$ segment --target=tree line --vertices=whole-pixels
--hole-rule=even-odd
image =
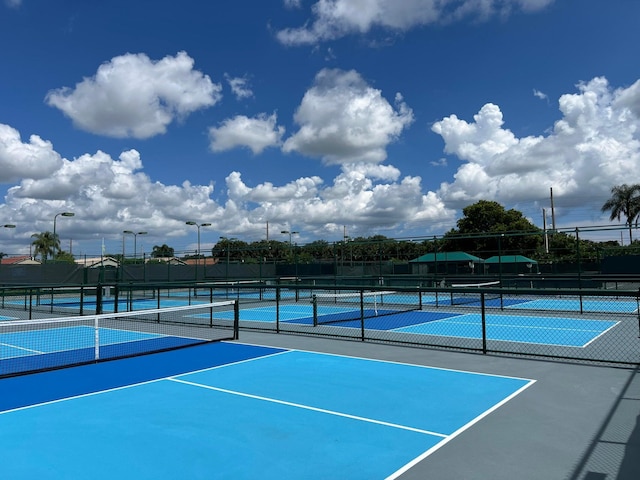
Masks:
[[[617,241],[596,242],[579,238],[579,230],[572,232],[544,231],[530,222],[520,211],[513,209],[508,210],[496,201],[481,200],[464,208],[456,226],[440,237],[424,238],[416,241],[409,239],[394,239],[382,235],[348,238],[335,242],[319,240],[303,245],[275,240],[264,240],[248,242],[233,238],[221,238],[211,250],[210,254],[220,262],[264,262],[283,261],[301,263],[328,261],[347,263],[378,262],[406,262],[427,253],[440,252],[463,251],[485,258],[496,255],[521,254],[542,262],[549,261],[589,260],[598,260],[603,250],[621,249]],[[628,228],[630,245],[625,251],[636,249],[639,245],[633,241],[632,231],[640,218],[640,184],[631,185],[623,184],[612,188],[610,198],[602,206],[602,212],[610,212],[610,220],[625,218],[625,224]],[[39,255],[44,262],[51,258],[58,262],[73,262],[73,255],[60,249],[60,239],[50,231],[32,235],[35,256]],[[175,256],[175,250],[166,244],[154,246],[149,257],[159,262]],[[117,259],[127,262],[143,261],[142,258],[126,259],[120,254],[109,254]],[[182,254],[183,259],[196,258],[197,254]]]

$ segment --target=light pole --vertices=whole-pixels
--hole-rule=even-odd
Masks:
[[[186,223],[187,225],[196,226],[197,228],[197,241],[196,264],[196,280],[198,276],[197,272],[198,272],[199,261],[200,249],[200,228],[203,227],[211,226],[211,223],[204,223],[198,224],[197,222],[193,221],[187,221]]]
[[[287,234],[289,235],[289,239],[290,249],[292,249],[292,235],[296,234],[296,235],[300,233],[297,231],[282,230],[281,233],[283,234]]]
[[[145,231],[135,232],[130,230],[127,230],[123,231],[123,234],[130,234],[134,236],[134,263],[137,257],[137,236],[140,235],[144,235],[148,233]],[[123,261],[124,259],[124,237],[123,235]]]
[[[5,224],[1,226],[4,228],[15,228],[15,225],[11,224]],[[0,252],[0,260],[4,255],[4,254]]]
[[[3,227],[1,228],[7,228],[12,229],[17,227],[13,224],[5,224],[1,226]]]
[[[30,251],[29,254],[30,260],[34,260],[34,256],[32,254],[32,247],[34,244],[32,239],[31,241],[29,247],[30,247]],[[32,234],[30,238],[33,239],[34,238],[38,238],[38,234],[34,233],[35,234]]]
[[[296,279],[298,275],[298,271],[297,258],[294,258],[293,252],[292,239],[292,235],[300,233],[297,231],[286,230],[282,230],[281,233],[283,234],[287,234],[289,235],[290,257],[291,257],[290,261],[292,261],[295,265],[295,273]]]
[[[220,240],[224,241],[225,247],[225,255],[226,259],[225,268],[225,281],[228,282],[229,280],[229,273],[230,251],[230,239],[226,237],[222,236],[220,236]]]
[[[56,225],[57,217],[60,216],[67,217],[71,217],[75,216],[75,213],[71,212],[63,212],[56,214],[54,217],[53,230],[53,234],[54,242],[56,242],[57,246],[58,252],[60,252],[60,246],[59,242],[57,238],[56,229]]]

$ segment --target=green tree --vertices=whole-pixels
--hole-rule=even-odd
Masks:
[[[629,230],[629,242],[633,243],[632,234],[632,223],[637,219],[640,214],[640,184],[627,185],[626,183],[621,185],[612,187],[611,192],[611,197],[605,202],[601,208],[602,212],[610,211],[610,221],[617,219],[619,222],[622,216],[626,217],[626,224]]]
[[[69,252],[68,252],[61,250],[54,255],[55,262],[64,263],[74,264],[75,263],[75,259],[73,255]]]
[[[329,242],[322,240],[317,240],[312,242],[301,247],[302,252],[301,253],[312,259],[332,259],[334,255],[334,245],[329,244]],[[344,248],[344,242],[339,242],[338,248]]]
[[[34,256],[41,255],[42,262],[46,262],[49,256],[54,256],[60,249],[60,243],[57,235],[55,235],[51,232],[47,231],[42,233],[31,235],[35,239],[31,242],[34,247]]]
[[[498,254],[517,253],[526,255],[534,253],[542,241],[542,231],[528,220],[524,216],[520,211],[513,209],[506,210],[502,205],[494,201],[481,200],[462,209],[463,215],[457,222],[457,229],[453,229],[445,234],[443,250],[459,250],[481,254]]]
[[[169,258],[174,256],[174,249],[165,244],[159,246],[154,246],[151,253],[151,257],[156,258]]]

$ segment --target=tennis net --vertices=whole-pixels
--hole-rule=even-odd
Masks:
[[[419,310],[421,306],[420,295],[416,293],[393,291],[357,291],[345,293],[316,293],[312,295],[313,313],[313,322],[314,326],[356,321],[363,321],[368,318],[373,318],[386,315],[398,314],[414,310]]]
[[[456,290],[451,291],[450,296],[450,305],[480,305],[482,293],[484,294],[485,300],[495,300],[501,298],[501,293],[494,289],[499,289],[501,284],[500,281],[491,281],[472,284],[452,284],[451,288]]]
[[[215,341],[238,339],[239,314],[237,301],[225,301],[197,305],[106,314],[31,320],[16,320],[0,321],[0,378],[20,374],[29,373],[113,359],[122,358],[175,349]]]

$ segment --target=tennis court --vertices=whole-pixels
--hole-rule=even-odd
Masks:
[[[276,313],[276,306],[244,308],[240,311],[240,322],[274,323],[277,315],[283,324],[310,326],[314,325],[359,330],[364,326],[367,330],[470,339],[483,339],[482,316],[478,313],[464,313],[439,310],[421,311],[415,310],[403,312],[367,305],[362,312],[358,306],[319,306],[314,314],[313,307],[308,304],[282,304]],[[605,320],[556,316],[533,315],[516,311],[502,314],[487,313],[485,319],[486,337],[490,340],[572,347],[585,347],[620,323],[615,320]],[[230,320],[233,312],[221,312],[218,318]],[[362,314],[365,320],[359,319]]]
[[[0,380],[0,459],[5,478],[170,478],[344,478],[355,479],[396,478],[526,390],[535,381],[516,377],[492,375],[322,353],[221,342],[140,357]]]
[[[585,347],[619,323],[617,321],[521,315],[505,315],[487,314],[485,319],[486,337],[491,340],[548,345],[575,347]],[[483,338],[482,325],[482,318],[480,314],[451,314],[450,316],[413,325],[400,327],[392,329],[397,332],[461,338],[478,339]]]

